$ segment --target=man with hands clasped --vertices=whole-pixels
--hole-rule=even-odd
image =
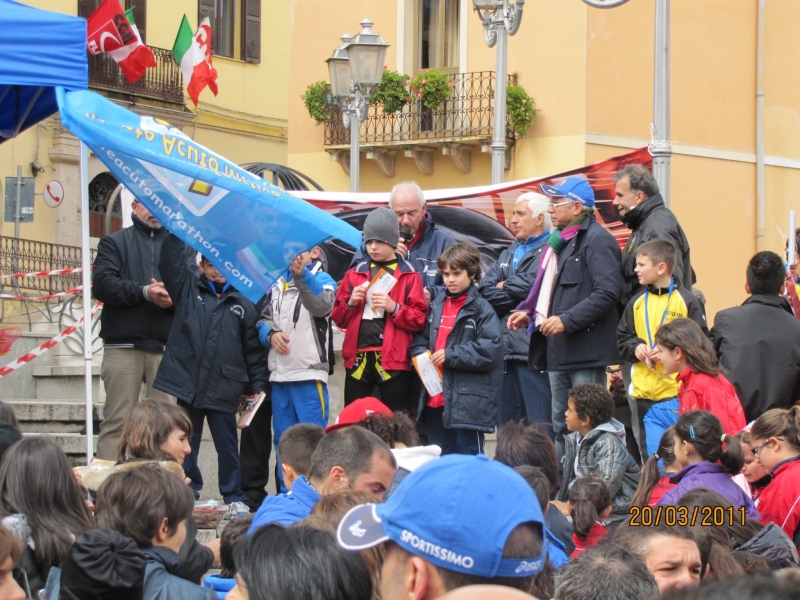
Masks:
[[[328,377],[333,371],[332,331],[330,321],[337,286],[331,276],[323,270],[323,263],[319,260],[321,249],[316,247],[295,257],[286,275],[278,279],[271,291],[269,302],[257,325],[260,343],[269,349],[268,360],[272,393],[274,443],[276,454],[282,433],[297,423],[312,423],[324,428],[328,424],[329,401],[327,386]],[[277,471],[282,491],[286,491],[280,466]]]

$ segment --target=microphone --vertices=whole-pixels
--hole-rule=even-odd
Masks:
[[[402,241],[406,245],[413,239],[413,235],[411,233],[410,229],[406,226],[399,229],[399,236]]]

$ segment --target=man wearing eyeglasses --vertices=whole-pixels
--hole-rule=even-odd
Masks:
[[[530,325],[529,369],[549,371],[552,396],[552,417],[559,463],[564,453],[565,417],[569,390],[577,384],[592,382],[606,385],[606,366],[620,363],[616,345],[616,330],[619,318],[616,306],[619,299],[621,285],[619,248],[613,236],[598,223],[594,215],[595,196],[591,186],[583,179],[572,177],[557,186],[540,185],[542,191],[551,198],[548,210],[555,231],[549,240],[539,273],[528,297],[509,318],[508,325],[512,330]]]

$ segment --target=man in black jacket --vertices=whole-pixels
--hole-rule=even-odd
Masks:
[[[225,503],[242,502],[246,496],[242,490],[237,435],[236,414],[241,396],[257,394],[266,388],[268,375],[256,326],[258,315],[254,305],[229,283],[221,273],[204,256],[200,261],[200,277],[186,268],[182,260],[187,245],[171,234],[167,234],[163,243],[159,265],[166,289],[175,303],[176,318],[170,333],[166,351],[154,383],[155,387],[178,398],[178,402],[187,412],[192,422],[193,432],[190,442],[192,453],[185,459],[184,468],[197,495],[204,484],[197,463],[204,423],[207,419],[218,456],[219,466],[219,488]]]
[[[755,255],[748,264],[746,290],[751,296],[740,306],[717,312],[711,334],[725,375],[734,385],[748,422],[754,420],[769,409],[788,408],[800,398],[800,321],[794,316],[787,301],[780,296],[785,280],[783,260],[776,253],[765,251]]]
[[[596,219],[594,212],[595,199],[593,190],[585,180],[572,177],[557,186],[542,185],[541,190],[552,198],[548,210],[557,233],[548,240],[548,245],[557,256],[557,264],[543,256],[545,263],[539,289],[543,293],[552,288],[550,296],[536,297],[536,307],[544,312],[537,321],[538,329],[530,336],[529,369],[548,370],[552,396],[552,419],[559,462],[565,454],[566,415],[569,389],[580,383],[606,384],[606,366],[620,363],[616,344],[619,315],[616,308],[620,292],[619,247],[615,239]],[[525,312],[516,312],[509,318],[509,327],[516,328],[528,325],[528,317]],[[529,296],[525,305],[534,300]]]
[[[550,200],[541,194],[530,192],[521,195],[516,202],[511,227],[516,239],[509,248],[503,251],[497,261],[482,279],[480,293],[494,308],[502,324],[504,347],[504,369],[503,392],[498,413],[498,425],[502,425],[511,419],[517,421],[524,417],[532,421],[551,423],[551,397],[549,376],[546,371],[532,371],[528,369],[529,337],[526,332],[509,330],[506,323],[510,314],[528,295],[536,279],[542,254],[550,234],[551,220],[547,210]]]
[[[106,393],[104,419],[100,427],[97,455],[100,459],[116,461],[120,436],[124,421],[139,398],[142,384],[147,384],[147,398],[168,400],[175,403],[175,398],[152,387],[167,341],[174,314],[172,301],[161,280],[158,268],[158,262],[165,230],[142,204],[135,200],[132,204],[133,226],[111,234],[100,240],[93,270],[93,295],[104,304],[100,319],[101,325],[100,337],[104,340],[104,353],[101,374]],[[195,254],[194,250],[181,258],[187,266],[194,264]]]
[[[635,164],[626,166],[615,174],[615,198],[612,203],[618,210],[622,221],[631,231],[630,237],[621,257],[622,288],[619,303],[621,313],[632,297],[643,289],[634,270],[636,266],[636,250],[641,244],[654,239],[666,240],[672,243],[676,250],[676,263],[673,274],[676,284],[690,290],[693,286],[689,243],[675,215],[667,208],[659,191],[658,184],[650,171],[641,165]]]

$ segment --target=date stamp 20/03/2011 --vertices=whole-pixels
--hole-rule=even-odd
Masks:
[[[630,507],[630,526],[657,526],[663,523],[668,526],[717,526],[715,527],[742,525],[746,525],[746,512],[744,507],[739,508],[715,506],[695,507],[691,508],[680,506],[661,506],[651,507]]]

